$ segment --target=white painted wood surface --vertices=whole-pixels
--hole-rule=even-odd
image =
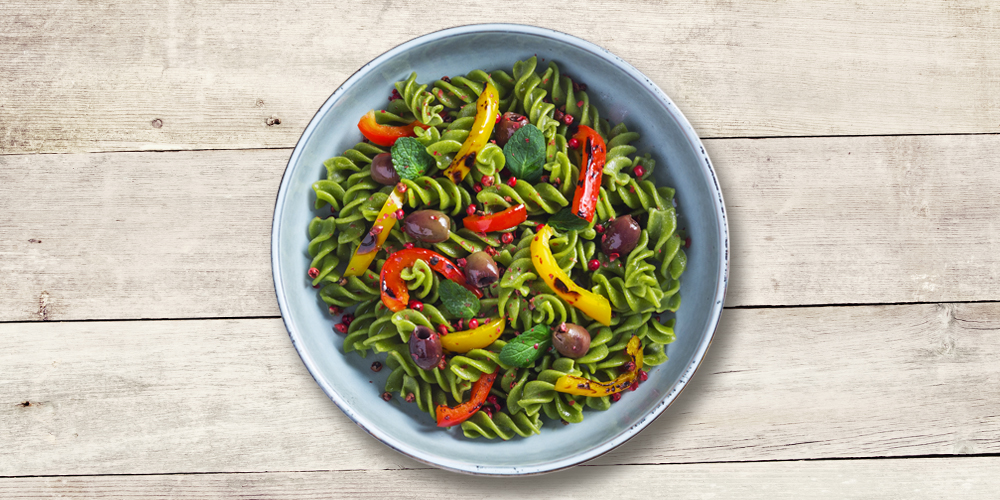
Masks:
[[[538,25],[564,31],[605,47],[636,66],[675,99],[703,137],[980,133],[1000,131],[1000,72],[995,58],[1000,49],[997,4],[989,0],[881,2],[838,0],[802,3],[793,2],[704,0],[677,5],[631,0],[624,3],[592,0],[568,6],[549,2],[523,2],[514,9],[506,3],[462,0],[379,2],[362,1],[188,2],[170,1],[96,2],[19,0],[0,4],[0,153],[279,147],[291,147],[322,101],[357,68],[385,51],[420,34],[460,24],[502,21]]]
[[[991,1],[791,2],[700,0],[676,6],[638,0],[580,0],[571,9],[552,3],[441,2],[387,1],[78,2],[17,0],[0,4],[0,498],[78,497],[149,498],[403,498],[437,496],[574,498],[660,494],[683,498],[996,498],[1000,460],[1000,234],[1000,159],[1000,7]],[[291,148],[319,105],[351,73],[378,54],[421,33],[473,22],[519,22],[562,30],[606,47],[648,75],[676,101],[706,141],[726,197],[733,247],[731,285],[723,324],[703,366],[681,398],[641,435],[582,469],[517,480],[470,478],[427,468],[377,443],[349,421],[310,379],[278,319],[270,276],[268,241],[275,192]]]
[[[0,481],[0,496],[12,500],[46,496],[181,499],[247,498],[260,499],[300,499],[335,498],[354,499],[467,498],[471,499],[526,498],[563,499],[592,498],[729,498],[779,500],[784,499],[891,499],[994,498],[1000,486],[1000,475],[996,474],[1000,459],[971,457],[897,460],[864,460],[632,466],[604,467],[585,466],[548,475],[514,479],[484,478],[457,475],[436,469],[176,475],[19,478]]]
[[[732,277],[727,306],[924,302],[993,300],[1000,296],[1000,226],[999,135],[955,136],[810,138],[706,141],[726,198],[732,236]],[[0,225],[0,284],[0,321],[277,316],[270,267],[269,234],[274,196],[290,150],[147,153],[0,156],[0,210],[12,223]],[[302,203],[312,203],[312,192],[302,193]]]
[[[412,468],[418,464],[379,444],[350,422],[321,392],[296,355],[279,319],[116,322],[21,323],[0,325],[0,375],[6,395],[0,413],[0,476],[128,473],[231,472]],[[1000,304],[983,304],[741,309],[727,311],[714,344],[692,384],[671,408],[637,438],[597,460],[597,464],[686,463],[1000,453],[1000,367],[995,358],[1000,349]],[[381,388],[372,386],[373,399]]]

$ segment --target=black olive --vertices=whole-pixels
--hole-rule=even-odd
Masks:
[[[584,355],[588,352],[591,341],[591,337],[588,331],[582,326],[570,323],[566,323],[555,330],[552,335],[553,344],[557,351],[564,356],[572,358],[578,358]]]
[[[381,153],[374,157],[371,164],[371,177],[377,182],[384,185],[394,185],[400,181],[399,173],[395,170],[392,161],[391,153]]]
[[[430,243],[436,243],[444,241],[448,239],[450,232],[450,220],[448,216],[439,211],[433,210],[421,210],[412,213],[404,219],[403,224],[404,231],[420,241]]]
[[[484,288],[496,282],[499,278],[499,270],[493,258],[488,253],[481,251],[473,253],[467,257],[466,261],[465,272],[466,279],[468,283],[478,288]]]
[[[420,368],[424,370],[430,370],[438,366],[443,355],[440,337],[436,332],[425,326],[417,326],[411,334],[408,342],[410,354],[415,364]]]
[[[502,115],[500,122],[496,124],[495,131],[495,140],[497,145],[502,147],[507,143],[514,132],[528,123],[527,117],[511,112],[507,112]]]
[[[624,257],[634,249],[641,233],[641,229],[638,223],[629,215],[623,215],[611,221],[601,239],[601,246],[604,253],[610,257],[612,253],[618,254],[618,257]]]

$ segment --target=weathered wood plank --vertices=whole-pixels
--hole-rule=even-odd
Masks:
[[[534,24],[564,31],[602,45],[638,67],[675,99],[704,137],[961,133],[996,132],[1000,127],[1000,36],[997,3],[986,0],[957,3],[929,0],[869,3],[835,0],[797,4],[759,0],[740,2],[701,0],[678,10],[662,3],[631,0],[625,4],[593,0],[578,3],[569,17],[558,4],[534,2],[511,9],[503,3],[447,0],[435,3],[434,12],[462,13],[458,16],[428,15],[425,2],[255,2],[251,1],[199,3],[173,2],[37,2],[18,0],[0,6],[0,153],[230,148],[290,147],[322,101],[350,74],[377,55],[420,34],[478,20]],[[294,14],[276,21],[275,12]]]
[[[274,196],[289,150],[0,156],[0,282],[0,321],[221,317],[278,315],[270,273],[268,239]],[[828,138],[707,141],[727,201],[732,237],[732,280],[727,306],[994,300],[1000,298],[1000,237],[995,221],[1000,220],[1000,162],[994,152],[1000,147],[1000,135],[851,138]],[[303,203],[311,203],[311,193],[303,193]]]
[[[672,498],[811,499],[939,499],[944,498],[993,499],[1000,484],[1000,477],[996,473],[1000,458],[964,458],[790,462],[597,467],[587,466],[549,475],[512,480],[463,476],[439,470],[391,470],[137,476],[114,476],[15,478],[0,479],[0,495],[11,500],[57,497],[74,498],[125,498],[204,499],[221,498],[288,499],[344,498],[357,499],[462,497],[471,499],[532,498],[560,499],[607,498],[610,491],[619,498],[647,498],[652,494]]]
[[[119,322],[17,323],[0,325],[0,443],[0,476],[41,475],[386,469],[414,467],[418,464],[377,443],[353,424],[322,394],[295,354],[278,319]],[[744,309],[727,311],[713,347],[692,384],[671,408],[639,436],[594,463],[607,465],[876,457],[1000,453],[1000,369],[995,355],[1000,349],[1000,304],[980,304]]]

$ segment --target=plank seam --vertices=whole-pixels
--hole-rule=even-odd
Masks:
[[[667,465],[687,466],[692,465],[778,463],[804,462],[849,461],[897,460],[924,459],[1000,458],[1000,453],[982,453],[980,454],[936,454],[893,456],[836,457],[793,459],[779,459],[728,461],[674,462],[655,462],[600,464],[583,464],[578,467],[660,466]],[[70,474],[26,475],[0,475],[0,479],[51,478],[90,477],[137,477],[160,476],[199,475],[229,475],[319,473],[343,472],[392,471],[427,470],[438,470],[434,467],[403,467],[399,468],[382,468],[285,470],[245,471],[204,471],[149,473]]]

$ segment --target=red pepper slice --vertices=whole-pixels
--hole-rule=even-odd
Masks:
[[[482,216],[472,215],[465,217],[463,220],[464,227],[475,232],[488,232],[505,230],[514,227],[528,219],[525,204],[518,204],[497,213]]]
[[[418,260],[425,260],[430,267],[447,278],[458,283],[474,293],[478,297],[482,297],[482,292],[477,288],[466,283],[465,276],[450,260],[438,253],[431,250],[421,248],[401,249],[389,256],[382,268],[380,278],[381,299],[385,306],[395,313],[406,308],[409,300],[409,295],[406,283],[399,275],[404,268],[411,266]]]
[[[373,143],[382,146],[393,146],[396,140],[402,137],[411,137],[415,136],[413,129],[416,125],[425,129],[429,127],[415,120],[407,125],[395,126],[377,124],[375,117],[375,111],[373,110],[363,116],[358,123],[358,128],[364,136]]]
[[[444,405],[438,405],[436,408],[436,418],[438,427],[448,427],[460,424],[476,413],[483,405],[486,401],[493,383],[497,376],[500,369],[498,366],[492,374],[482,374],[472,387],[469,401],[461,403],[454,407],[448,407]]]
[[[572,213],[592,223],[595,211],[602,179],[602,173],[606,158],[606,145],[604,139],[592,128],[581,125],[574,137],[582,147],[582,156],[581,169],[572,205]]]

